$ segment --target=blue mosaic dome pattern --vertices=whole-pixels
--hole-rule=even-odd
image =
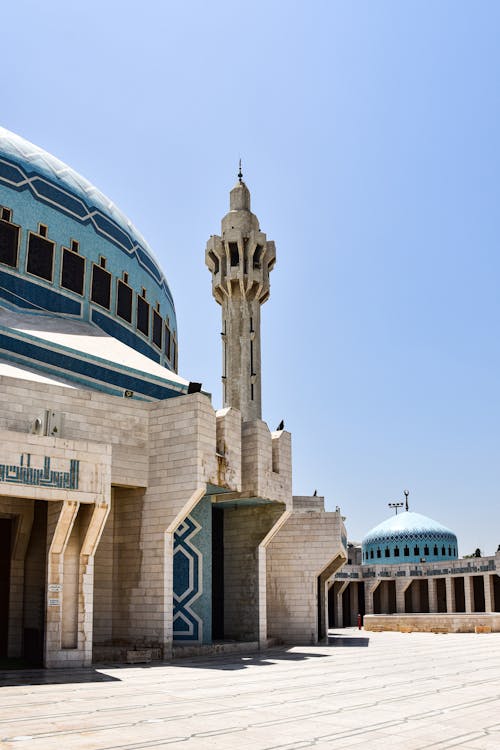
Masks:
[[[7,221],[20,228],[19,243],[15,263],[0,263],[0,303],[11,311],[62,316],[90,323],[169,369],[177,370],[177,328],[174,302],[165,276],[149,245],[125,215],[91,183],[57,158],[10,131],[0,127],[0,209],[7,208]],[[50,278],[40,278],[30,272],[27,243],[32,235],[39,235],[41,225],[45,225],[46,237],[55,246]],[[86,259],[84,290],[76,293],[61,282],[63,255],[74,243],[78,248],[77,252]],[[104,270],[111,278],[109,298],[103,307],[92,298],[93,268],[105,262]],[[127,284],[133,299],[131,311],[126,318],[118,314],[118,282]],[[139,305],[141,309],[141,324],[136,323]]]
[[[362,556],[363,564],[400,564],[420,562],[424,559],[428,562],[441,560],[458,559],[458,548],[456,535],[448,528],[436,521],[421,514],[410,511],[406,511],[390,517],[375,527],[367,533],[362,542]]]

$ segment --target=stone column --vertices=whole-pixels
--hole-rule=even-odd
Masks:
[[[376,588],[380,581],[370,580],[365,582],[365,614],[370,615],[374,613],[374,608],[373,595]]]
[[[493,584],[491,575],[487,572],[484,576],[484,585],[485,607],[485,612],[493,612],[495,609]]]
[[[47,574],[47,582],[48,586],[46,614],[45,659],[45,667],[60,666],[59,653],[61,649],[63,616],[62,605],[62,595],[64,564],[64,553],[78,512],[79,502],[75,501],[65,501],[59,504],[49,503],[49,515],[48,522],[50,530],[51,520],[51,515],[57,511],[57,506],[61,506],[57,517],[48,553]]]
[[[455,595],[453,583],[453,578],[448,575],[445,577],[446,587],[446,609],[447,613],[454,613],[456,610]]]
[[[408,587],[411,583],[411,581],[404,578],[398,577],[396,580],[396,610],[398,614],[403,614],[406,612],[405,607],[405,593]]]
[[[474,604],[473,583],[472,576],[468,575],[464,575],[464,582],[465,604],[465,612],[470,613],[474,612]]]
[[[429,578],[428,581],[429,608],[429,613],[437,613],[438,609],[437,586],[437,582],[435,578]]]
[[[349,584],[349,581],[345,581],[341,583],[338,591],[336,595],[336,617],[337,627],[341,628],[344,627],[343,618],[343,594]]]

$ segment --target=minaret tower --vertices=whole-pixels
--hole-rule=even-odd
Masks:
[[[214,298],[222,306],[223,390],[223,402],[225,407],[233,407],[241,411],[243,421],[261,419],[261,359],[260,306],[269,299],[270,289],[269,273],[275,264],[276,256],[274,242],[268,241],[265,234],[260,231],[258,219],[250,210],[250,192],[243,181],[240,162],[238,181],[230,193],[230,211],[221,221],[221,236],[211,236],[206,247],[206,264],[212,274],[212,290]]]

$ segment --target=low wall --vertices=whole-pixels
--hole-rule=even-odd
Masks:
[[[424,613],[420,614],[367,615],[366,615],[363,622],[365,630],[370,631],[424,632],[450,633],[489,632],[500,632],[500,613]]]

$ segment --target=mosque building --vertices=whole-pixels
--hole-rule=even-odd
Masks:
[[[246,648],[266,647],[270,640],[313,644],[325,636],[327,627],[327,581],[345,563],[347,538],[341,512],[325,513],[323,498],[292,496],[291,437],[282,424],[273,432],[262,419],[261,394],[260,307],[270,296],[269,276],[277,258],[274,243],[268,240],[250,206],[250,193],[240,173],[219,235],[210,236],[205,253],[216,302],[222,307],[223,408],[216,411],[200,383],[178,375],[178,335],[174,301],[165,274],[144,238],[110,200],[66,164],[18,136],[0,127],[0,658],[48,666],[82,666],[98,660],[146,661],[246,644]]]
[[[343,627],[356,624],[359,618],[364,620],[365,629],[395,630],[408,628],[412,630],[472,630],[476,627],[489,627],[500,631],[500,616],[483,618],[488,613],[500,613],[500,547],[495,556],[459,558],[457,537],[450,529],[438,522],[419,513],[409,510],[408,491],[404,503],[388,504],[396,510],[394,514],[377,525],[364,536],[361,545],[348,542],[348,563],[329,580],[329,626]]]

